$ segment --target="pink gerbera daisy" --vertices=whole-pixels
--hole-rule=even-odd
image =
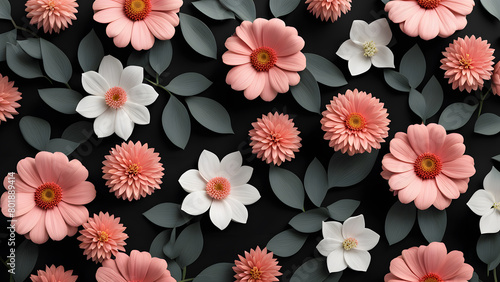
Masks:
[[[441,210],[449,206],[452,200],[458,198],[461,193],[465,193],[468,187],[469,178],[475,174],[474,161],[472,157],[464,154],[465,148],[462,135],[455,133],[447,134],[443,126],[436,124],[423,125],[423,124],[408,126],[408,133],[398,132],[390,143],[390,152],[383,157],[382,164],[382,177],[389,181],[390,190],[397,194],[401,202],[405,204],[414,201],[417,208],[423,210],[427,209],[432,205]]]
[[[87,181],[88,171],[78,160],[69,161],[65,154],[59,152],[53,153],[43,151],[38,153],[34,158],[26,158],[18,162],[17,167],[18,174],[14,174],[15,180],[8,176],[4,180],[4,188],[10,190],[8,186],[14,186],[15,191],[16,207],[13,219],[17,220],[16,227],[16,232],[27,237],[37,244],[45,243],[49,237],[57,242],[67,236],[72,236],[76,233],[79,226],[86,222],[89,216],[88,210],[83,205],[92,201],[97,194],[93,184]],[[0,199],[2,213],[7,217],[11,217],[9,210],[9,192],[4,192]]]
[[[7,118],[12,119],[13,115],[17,115],[19,113],[15,110],[21,106],[17,101],[22,100],[21,93],[17,91],[19,89],[16,87],[14,87],[14,81],[9,82],[7,76],[2,76],[0,73],[0,120],[6,122]]]
[[[310,5],[306,8],[318,18],[319,17],[322,21],[326,21],[330,20],[333,22],[337,20],[342,14],[345,14],[351,10],[351,4],[352,0],[306,0],[305,4],[309,4]]]
[[[64,267],[62,266],[58,266],[57,268],[53,265],[50,267],[46,266],[46,267],[45,271],[41,270],[37,270],[37,275],[31,275],[30,278],[32,282],[51,282],[55,281],[60,282],[74,282],[77,280],[78,276],[74,275],[72,275],[73,270],[71,270],[65,271]]]
[[[385,10],[388,14],[389,18],[395,23],[399,23],[402,31],[408,35],[414,37],[419,36],[425,40],[429,40],[439,36],[445,38],[451,36],[455,31],[464,29],[467,24],[466,16],[471,13],[475,4],[474,0],[391,0],[385,6]]]
[[[169,40],[175,35],[175,28],[179,23],[178,13],[183,3],[183,0],[96,0],[93,4],[94,16],[94,20],[101,23],[108,23],[106,30],[108,37],[113,38],[114,44],[118,47],[125,47],[130,43],[135,50],[149,50],[154,44],[155,37],[160,40]]]
[[[103,261],[102,267],[99,267],[96,273],[96,280],[99,282],[116,282],[139,281],[162,282],[175,282],[176,280],[172,278],[169,270],[167,270],[167,262],[163,259],[151,257],[150,253],[133,250],[130,254],[130,258],[127,254],[119,252],[114,260],[110,259]]]
[[[25,5],[26,7],[25,11],[28,12],[27,17],[31,19],[30,24],[34,24],[37,23],[37,28],[43,27],[45,33],[49,32],[51,35],[52,31],[58,33],[68,27],[68,24],[71,25],[73,20],[77,19],[75,15],[78,12],[76,8],[79,6],[76,0],[28,0]]]
[[[353,91],[347,90],[345,95],[341,94],[331,100],[329,105],[326,105],[326,110],[322,112],[323,117],[321,120],[322,128],[325,132],[324,139],[329,141],[329,145],[337,151],[346,152],[351,156],[357,153],[371,152],[372,149],[380,149],[381,144],[388,135],[390,120],[386,117],[388,116],[387,109],[383,108],[384,104],[370,94],[356,89]]]
[[[391,261],[390,266],[390,273],[386,274],[384,278],[384,282],[467,282],[472,278],[474,269],[468,264],[464,262],[464,256],[462,252],[458,251],[452,251],[448,253],[445,244],[438,242],[432,242],[427,246],[413,247],[402,251],[401,255]]]
[[[278,265],[278,261],[274,258],[272,252],[268,253],[266,247],[262,250],[257,246],[256,250],[251,249],[249,253],[245,251],[245,257],[238,254],[239,260],[235,260],[235,265],[232,269],[237,273],[233,276],[236,278],[235,282],[246,281],[250,282],[259,281],[263,282],[280,281],[277,277],[283,275],[279,271],[282,267]]]
[[[269,20],[259,18],[253,22],[245,21],[236,29],[236,33],[226,40],[225,45],[228,50],[222,56],[223,62],[228,65],[235,66],[227,73],[226,82],[233,90],[244,91],[245,98],[252,100],[259,96],[266,101],[271,101],[280,93],[288,92],[290,86],[296,86],[300,81],[300,77],[297,72],[306,69],[306,58],[301,51],[305,44],[295,28],[285,26],[284,21],[276,18]]]
[[[251,138],[252,153],[257,154],[257,157],[265,160],[268,164],[272,162],[276,165],[279,165],[286,160],[291,161],[295,156],[294,152],[298,152],[301,145],[301,139],[298,135],[300,133],[294,125],[293,119],[289,119],[288,115],[279,114],[276,112],[273,116],[272,112],[262,116],[262,119],[258,118],[257,121],[252,123],[253,129],[248,132]]]
[[[473,90],[482,89],[485,80],[490,80],[493,69],[494,49],[490,48],[490,44],[485,40],[481,40],[481,38],[476,38],[473,34],[470,38],[466,35],[465,39],[459,38],[447,47],[443,53],[445,58],[441,59],[441,69],[445,70],[445,78],[448,78],[453,89],[459,88],[460,91],[466,90],[470,93]]]
[[[101,263],[104,259],[110,259],[113,254],[115,257],[118,251],[125,251],[124,245],[126,245],[125,241],[129,236],[123,232],[126,228],[120,222],[120,217],[115,218],[114,215],[110,215],[107,213],[100,212],[99,215],[95,214],[93,218],[89,218],[87,223],[83,224],[83,230],[79,230],[81,234],[77,239],[81,241],[80,248],[84,249],[84,255],[87,255],[87,259],[92,258],[93,261]]]
[[[492,77],[492,93],[495,95],[500,95],[500,62],[497,62],[497,63],[494,68],[494,71]]]
[[[153,148],[148,148],[147,144],[142,145],[140,141],[134,144],[131,140],[128,144],[124,142],[121,146],[116,145],[116,148],[112,148],[109,155],[105,156],[106,160],[103,163],[103,178],[107,180],[106,185],[110,188],[110,192],[114,192],[116,197],[132,201],[132,199],[138,200],[140,198],[153,193],[155,189],[161,189],[160,185],[162,181],[164,167],[160,161],[159,153],[155,153]]]

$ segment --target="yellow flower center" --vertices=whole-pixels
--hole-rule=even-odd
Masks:
[[[369,57],[370,58],[374,56],[378,51],[378,50],[374,42],[372,41],[367,41],[363,43],[364,55],[365,57]]]
[[[105,101],[108,106],[112,108],[117,109],[121,108],[126,102],[127,100],[127,96],[126,92],[123,88],[119,87],[111,87],[105,94]]]
[[[98,231],[97,239],[99,242],[103,242],[103,243],[108,241],[109,237],[109,235],[104,231]]]
[[[427,274],[421,278],[420,278],[419,282],[443,282],[443,281],[439,275],[432,273],[428,273],[430,274]]]
[[[363,130],[366,126],[366,121],[364,117],[361,114],[357,113],[351,113],[346,119],[345,123],[347,128],[354,131],[359,131]]]
[[[229,180],[223,177],[215,177],[210,180],[206,185],[206,191],[209,196],[214,199],[219,200],[224,199],[229,195],[231,190],[231,186]]]
[[[433,9],[439,6],[441,0],[417,0],[418,4],[423,8],[428,9]]]
[[[347,251],[356,248],[358,245],[358,241],[354,238],[348,238],[344,240],[342,244],[345,251],[346,249]]]
[[[56,4],[54,0],[50,0],[46,5],[46,10],[48,10],[52,11],[56,8]]]
[[[140,172],[142,169],[142,167],[135,163],[134,164],[130,164],[128,167],[127,172],[129,176],[135,176],[140,173]]]
[[[250,271],[250,276],[251,276],[250,278],[254,280],[259,280],[261,279],[262,271],[260,271],[255,265]]]
[[[47,182],[49,183],[45,183],[38,187],[34,194],[35,202],[37,206],[43,209],[50,209],[56,206],[62,199],[62,188],[58,185],[52,182]]]
[[[143,20],[148,16],[151,11],[152,7],[150,0],[125,0],[124,9],[126,16],[130,19],[134,21],[138,21]]]
[[[261,47],[254,50],[253,51],[250,56],[250,60],[253,67],[258,71],[268,71],[276,64],[277,60],[277,55],[275,50],[271,48],[267,47]]]
[[[425,153],[418,156],[414,164],[414,171],[420,178],[425,179],[432,179],[436,177],[441,171],[442,167],[442,163],[439,157],[432,153]]]
[[[459,59],[460,67],[458,68],[463,69],[473,69],[474,67],[472,65],[472,59],[471,59],[469,54],[464,55],[466,56],[461,56],[460,61]]]
[[[491,208],[494,209],[500,210],[500,202],[497,202],[493,204]]]

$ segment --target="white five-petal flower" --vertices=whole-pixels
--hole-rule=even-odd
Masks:
[[[363,215],[359,215],[347,219],[342,226],[340,222],[323,222],[322,232],[324,239],[319,242],[317,249],[322,255],[327,257],[327,265],[330,273],[342,271],[348,267],[357,271],[366,271],[371,261],[371,257],[368,251],[374,248],[378,243],[380,236],[375,232],[369,229],[365,228],[365,223]]]
[[[254,203],[260,199],[260,193],[255,187],[247,183],[250,179],[254,168],[247,166],[242,166],[242,157],[239,151],[226,155],[220,162],[218,157],[210,151],[204,150],[201,154],[198,163],[198,170],[194,169],[189,170],[182,174],[178,181],[184,190],[189,193],[183,201],[181,208],[183,211],[191,215],[199,215],[204,213],[210,208],[210,217],[214,225],[223,230],[228,226],[231,220],[241,223],[246,223],[248,216],[248,212],[245,205],[249,205]]]
[[[475,192],[467,203],[468,207],[475,213],[481,217],[480,222],[480,230],[481,234],[492,233],[496,233],[500,231],[500,172],[493,167],[489,173],[485,177],[483,181],[484,189],[480,189]]]
[[[99,138],[107,137],[115,133],[126,141],[132,133],[135,124],[145,125],[150,123],[150,113],[146,107],[154,102],[158,98],[158,93],[149,85],[143,84],[143,68],[138,66],[129,66],[124,69],[121,62],[112,56],[108,55],[103,58],[100,64],[98,72],[90,71],[83,73],[82,78],[83,89],[91,95],[84,97],[77,105],[76,111],[86,118],[97,118],[94,122],[94,131]]]
[[[361,20],[354,20],[350,32],[350,39],[346,41],[341,45],[336,54],[345,60],[348,60],[348,67],[351,75],[355,76],[363,73],[369,70],[372,64],[378,68],[394,68],[394,56],[391,50],[386,45],[392,40],[392,32],[386,19],[382,18],[374,21],[369,24]]]

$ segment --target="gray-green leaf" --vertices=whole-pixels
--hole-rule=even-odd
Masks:
[[[201,74],[193,72],[187,72],[189,73],[184,73],[174,78],[170,82],[165,88],[174,93],[183,96],[191,96],[196,95],[204,91],[213,84],[211,81]]]
[[[127,65],[134,65],[143,67],[146,72],[150,75],[154,77],[156,76],[156,72],[153,70],[149,63],[149,52],[151,51],[147,50],[149,51],[133,51],[130,55],[127,61]]]
[[[173,53],[172,45],[170,40],[156,40],[154,44],[149,53],[149,61],[150,65],[157,74],[161,74],[167,69],[170,64],[172,59]]]
[[[4,19],[9,20],[11,19],[11,8],[10,4],[8,0],[0,0],[0,19]]]
[[[38,150],[43,150],[46,146],[50,139],[51,128],[49,123],[42,119],[30,116],[25,116],[20,120],[19,124],[21,132],[24,138],[30,145]]]
[[[199,274],[195,278],[192,282],[230,282],[234,281],[234,272],[232,268],[233,264],[231,263],[219,263],[212,265],[205,269]]]
[[[483,5],[488,12],[494,16],[499,20],[500,20],[500,1],[496,0],[481,0],[482,5]]]
[[[384,70],[384,78],[387,84],[396,90],[403,92],[409,92],[411,89],[410,85],[407,78],[403,75],[400,73],[393,70],[389,70],[388,69]]]
[[[81,67],[84,72],[93,70],[97,70],[104,55],[104,49],[101,42],[97,36],[93,28],[81,41],[78,48],[78,60]]]
[[[79,143],[67,140],[60,138],[54,138],[49,141],[43,150],[45,151],[52,152],[61,152],[68,156],[70,154],[81,144]]]
[[[276,256],[285,257],[289,257],[297,253],[302,247],[307,239],[308,235],[296,231],[292,229],[288,229],[276,235],[271,239],[267,245],[267,249],[273,252]]]
[[[435,76],[432,76],[423,89],[422,94],[425,99],[426,106],[425,119],[427,119],[433,116],[438,112],[442,105],[444,97],[442,88]]]
[[[329,214],[331,218],[337,221],[344,221],[348,218],[351,217],[355,210],[359,207],[360,203],[360,202],[356,200],[347,199],[343,199],[335,202],[327,207]]]
[[[321,230],[322,226],[322,222],[326,220],[329,216],[328,210],[325,208],[317,208],[315,209],[306,211],[295,216],[290,220],[289,224],[296,230],[303,233],[312,233]]]
[[[77,105],[83,97],[80,93],[74,90],[69,89],[65,88],[49,88],[47,89],[39,89],[38,91],[41,98],[46,103],[52,108],[62,113],[67,114],[75,114]]]
[[[400,68],[400,73],[405,76],[408,80],[410,87],[414,88],[418,87],[422,81],[425,75],[426,69],[426,61],[424,55],[421,50],[416,43],[403,57],[401,61]]]
[[[188,222],[192,217],[182,211],[179,204],[171,203],[163,203],[157,205],[142,214],[149,220],[156,225],[167,228],[172,228],[181,226]]]
[[[167,264],[167,268],[170,272],[173,278],[177,280],[175,281],[181,281],[182,279],[182,271],[180,267],[176,261],[167,258],[166,260],[168,265]]]
[[[13,29],[13,30],[6,32],[0,34],[0,62],[5,61],[6,59],[6,51],[7,43],[15,44],[17,34],[16,29]],[[7,1],[5,0],[0,0],[1,1]]]
[[[162,125],[165,133],[171,142],[179,148],[184,149],[186,145],[189,140],[191,129],[191,124],[189,116],[187,111],[185,107],[176,97],[172,95],[169,99],[168,103],[164,109],[162,116]]]
[[[414,224],[416,217],[416,207],[412,204],[403,204],[398,201],[397,200],[391,208],[390,208],[386,217],[385,226],[385,232],[389,245],[392,245],[404,239],[408,235],[412,228]]]
[[[215,59],[217,58],[217,47],[214,35],[205,23],[194,17],[183,13],[179,13],[181,31],[187,43],[197,52],[202,55]]]
[[[304,187],[300,179],[293,173],[291,171],[273,166],[270,166],[269,177],[271,187],[275,195],[285,204],[291,207],[301,210],[303,209],[305,195],[304,191]]]
[[[26,239],[16,248],[16,256],[15,258],[17,262],[23,262],[16,264],[15,274],[13,275],[15,282],[20,282],[24,281],[29,275],[32,271],[36,263],[38,256],[38,246],[31,241]]]
[[[481,234],[478,240],[476,247],[477,254],[481,261],[488,265],[494,262],[499,257],[500,251],[500,233],[496,233],[494,234]]]
[[[252,21],[253,22],[256,18],[256,9],[253,0],[219,0],[223,6],[235,13],[238,18],[242,20]]]
[[[439,120],[439,124],[443,126],[447,130],[453,130],[458,129],[465,125],[470,119],[472,115],[476,109],[478,105],[470,105],[463,103],[454,103],[445,108],[441,114]]]
[[[93,130],[93,125],[91,122],[83,121],[79,121],[67,127],[64,131],[61,137],[61,138],[78,143],[83,143],[87,141],[92,135],[94,131]]]
[[[441,242],[445,232],[447,223],[446,210],[439,210],[432,206],[426,210],[418,210],[417,215],[418,220],[418,224],[422,233],[428,242]]]
[[[274,17],[278,17],[286,15],[294,11],[300,2],[300,0],[270,0],[270,9]]]
[[[25,52],[30,56],[36,59],[40,59],[43,57],[41,56],[40,39],[38,38],[27,38],[29,39],[17,41],[19,42],[18,43]]]
[[[323,281],[329,276],[329,272],[327,266],[326,260],[323,256],[319,258],[313,258],[307,261],[300,266],[291,277],[290,282],[319,281],[317,282]]]
[[[8,67],[15,73],[20,76],[24,78],[30,79],[34,78],[43,77],[43,75],[38,61],[27,54],[18,44],[14,45],[10,43],[7,43],[6,50],[6,59]]]
[[[163,259],[167,259],[162,250],[164,245],[169,241],[172,230],[168,229],[159,233],[153,240],[150,246],[150,250],[149,251],[151,255],[151,256],[156,257]]]
[[[352,156],[338,152],[334,154],[330,160],[328,168],[328,179],[329,187],[345,187],[354,185],[362,181],[371,171],[375,163],[379,150],[372,150],[371,154],[367,152],[360,154],[356,154]]]
[[[304,184],[305,190],[308,196],[315,206],[320,207],[325,197],[328,190],[328,177],[325,169],[318,159],[314,157],[314,159],[307,168],[304,179]]]
[[[72,73],[72,67],[70,62],[68,58],[57,46],[50,42],[46,40],[41,38],[40,41],[41,50],[42,58],[44,69],[48,76],[54,80],[62,83],[66,83],[70,80]]]
[[[348,84],[343,74],[340,69],[331,62],[325,58],[321,56],[315,54],[309,53],[305,53],[307,64],[307,68],[318,82],[331,87],[338,87]],[[288,1],[284,1],[285,3],[290,2]]]
[[[225,8],[218,0],[203,0],[199,1],[192,2],[192,3],[198,10],[207,16],[213,19],[217,20],[234,19],[234,13]]]
[[[203,247],[203,237],[199,221],[186,227],[180,234],[175,243],[174,248],[175,252],[179,254],[179,255],[176,259],[176,261],[182,269],[183,268],[191,264],[198,258],[202,251]]]
[[[202,125],[211,131],[223,134],[233,134],[230,117],[228,113],[224,107],[219,103],[214,100],[208,98],[202,97],[189,97],[185,100],[188,106],[189,110],[195,119]]]
[[[476,133],[484,135],[494,135],[500,132],[500,117],[494,114],[490,113],[483,113],[477,120],[475,124],[474,131]]]
[[[427,119],[426,118],[426,110],[427,112],[426,106],[426,102],[424,96],[419,92],[415,89],[413,87],[410,91],[409,98],[409,105],[412,111],[417,115],[423,120]]]
[[[295,86],[290,87],[291,92],[295,100],[305,109],[312,112],[316,113],[320,113],[321,101],[321,96],[319,87],[317,82],[311,72],[306,69],[298,74],[301,76],[300,83]]]

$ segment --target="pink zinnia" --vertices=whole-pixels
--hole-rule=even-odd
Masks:
[[[470,93],[473,90],[482,89],[485,80],[490,80],[493,69],[494,49],[490,48],[490,44],[485,40],[481,40],[481,38],[476,38],[473,34],[470,38],[466,35],[465,39],[459,38],[447,47],[443,53],[445,58],[441,59],[441,69],[445,70],[445,78],[448,78],[453,89],[459,88],[460,91],[466,90]]]
[[[429,40],[439,36],[445,38],[451,36],[455,31],[464,29],[467,24],[466,16],[471,13],[475,5],[474,0],[392,0],[385,5],[385,9],[391,21],[395,23],[399,23],[402,31],[408,35],[414,37],[419,36],[425,40]]]
[[[71,270],[65,271],[64,267],[62,266],[58,266],[57,268],[53,265],[49,268],[46,264],[46,271],[40,270],[37,271],[37,275],[31,275],[30,278],[32,282],[51,282],[55,281],[60,282],[74,282],[77,280],[78,276],[74,275],[72,275],[73,270]]]
[[[130,254],[130,258],[127,254],[119,252],[114,260],[110,259],[103,261],[102,267],[99,267],[96,273],[96,280],[99,282],[117,282],[138,281],[161,282],[175,282],[176,280],[172,278],[169,270],[167,270],[167,262],[163,259],[151,257],[150,253],[133,250]]]
[[[124,245],[126,245],[125,241],[129,236],[123,232],[126,228],[120,222],[120,217],[115,218],[114,215],[110,215],[107,213],[100,212],[99,215],[95,214],[93,218],[89,218],[87,223],[83,224],[83,230],[79,230],[81,234],[77,239],[81,241],[80,248],[84,249],[84,255],[87,255],[87,259],[92,258],[93,261],[101,263],[104,259],[110,259],[112,255],[116,256],[119,251],[125,251]]]
[[[462,135],[455,133],[447,134],[443,126],[436,124],[423,125],[423,124],[408,126],[408,133],[398,132],[390,143],[390,152],[383,157],[381,174],[384,179],[389,180],[390,190],[397,194],[401,202],[405,204],[414,201],[417,208],[423,210],[427,209],[432,205],[441,210],[449,206],[452,200],[458,198],[461,193],[465,193],[468,187],[469,178],[475,174],[474,161],[472,157],[464,154],[465,148]]]
[[[259,96],[266,101],[271,101],[280,93],[288,92],[290,86],[296,86],[300,81],[300,77],[297,72],[306,69],[306,58],[301,51],[305,44],[295,28],[285,26],[285,22],[277,18],[269,20],[259,18],[253,22],[245,21],[236,29],[236,33],[226,40],[225,45],[228,50],[222,56],[223,62],[228,65],[235,66],[227,74],[226,81],[235,91],[244,91],[245,98],[252,100]]]
[[[500,62],[497,62],[497,63],[494,68],[494,71],[492,77],[492,93],[495,95],[500,95]]]
[[[319,17],[322,21],[326,21],[330,20],[333,22],[337,20],[342,14],[345,14],[351,10],[351,4],[352,0],[308,0],[304,3],[310,5],[306,8],[318,18]]]
[[[86,222],[89,216],[88,210],[83,205],[92,201],[97,194],[93,184],[87,181],[88,171],[78,160],[69,161],[65,154],[59,152],[51,153],[42,151],[33,158],[25,158],[17,163],[17,173],[14,180],[9,176],[5,177],[3,184],[6,189],[12,191],[9,187],[14,185],[16,202],[15,213],[13,219],[17,220],[16,227],[16,232],[39,244],[45,243],[49,237],[57,242],[67,236],[72,236],[76,233],[79,226]],[[2,212],[7,217],[11,217],[8,207],[8,192],[4,192],[0,199]]]
[[[265,160],[268,164],[272,162],[276,165],[281,165],[285,160],[290,161],[295,157],[294,152],[298,152],[301,145],[301,139],[298,135],[300,133],[294,125],[293,119],[289,119],[288,115],[279,114],[276,112],[273,116],[272,112],[262,116],[262,119],[258,118],[257,121],[252,123],[253,129],[248,132],[252,140],[250,144],[252,148],[252,153],[257,154],[257,157]]]
[[[155,189],[160,189],[161,180],[164,174],[163,172],[164,168],[160,160],[159,153],[155,153],[153,148],[148,148],[147,144],[142,145],[140,141],[134,144],[131,140],[128,144],[123,142],[121,146],[116,145],[116,148],[112,148],[109,155],[105,156],[106,160],[103,163],[103,178],[107,180],[106,185],[110,188],[110,192],[114,192],[117,198],[127,199],[130,201],[139,199],[154,192]]]
[[[51,35],[52,31],[58,33],[72,24],[72,21],[77,19],[75,15],[78,12],[76,8],[79,6],[76,0],[28,0],[25,5],[26,7],[25,11],[28,12],[27,17],[31,19],[30,24],[34,24],[37,23],[37,28],[43,27],[45,33],[49,32]]]
[[[322,128],[325,132],[324,139],[329,141],[329,146],[343,153],[347,153],[351,156],[358,153],[371,152],[372,149],[380,149],[381,144],[388,135],[390,120],[386,117],[388,116],[387,109],[383,108],[384,104],[370,94],[356,89],[353,91],[347,90],[345,95],[341,94],[331,100],[329,105],[326,105],[326,110],[322,112],[323,117],[321,120]]]
[[[233,276],[236,278],[235,282],[241,282],[239,281],[250,282],[263,282],[280,281],[277,277],[283,275],[279,271],[282,267],[278,265],[278,261],[274,258],[272,252],[268,253],[265,247],[262,251],[259,246],[255,250],[251,249],[249,253],[245,251],[245,257],[238,254],[239,260],[235,260],[235,265],[232,269],[237,273]]]
[[[183,0],[96,0],[93,4],[94,16],[94,20],[101,23],[108,23],[106,30],[108,37],[113,38],[114,44],[118,47],[122,48],[131,43],[133,48],[137,50],[148,50],[154,45],[155,37],[160,40],[169,40],[175,35],[175,28],[179,23],[178,13],[183,3]]]
[[[468,282],[472,277],[474,269],[468,264],[464,262],[464,254],[460,251],[452,251],[448,253],[445,244],[438,242],[432,242],[427,246],[413,247],[402,251],[401,255],[391,261],[390,266],[390,273],[386,274],[384,278],[384,282]]]
[[[16,102],[22,99],[21,93],[17,91],[19,89],[16,87],[14,87],[14,81],[9,82],[7,76],[2,76],[0,73],[0,120],[6,122],[8,118],[13,120],[13,115],[17,115],[18,113],[16,109],[20,107],[20,104]]]

